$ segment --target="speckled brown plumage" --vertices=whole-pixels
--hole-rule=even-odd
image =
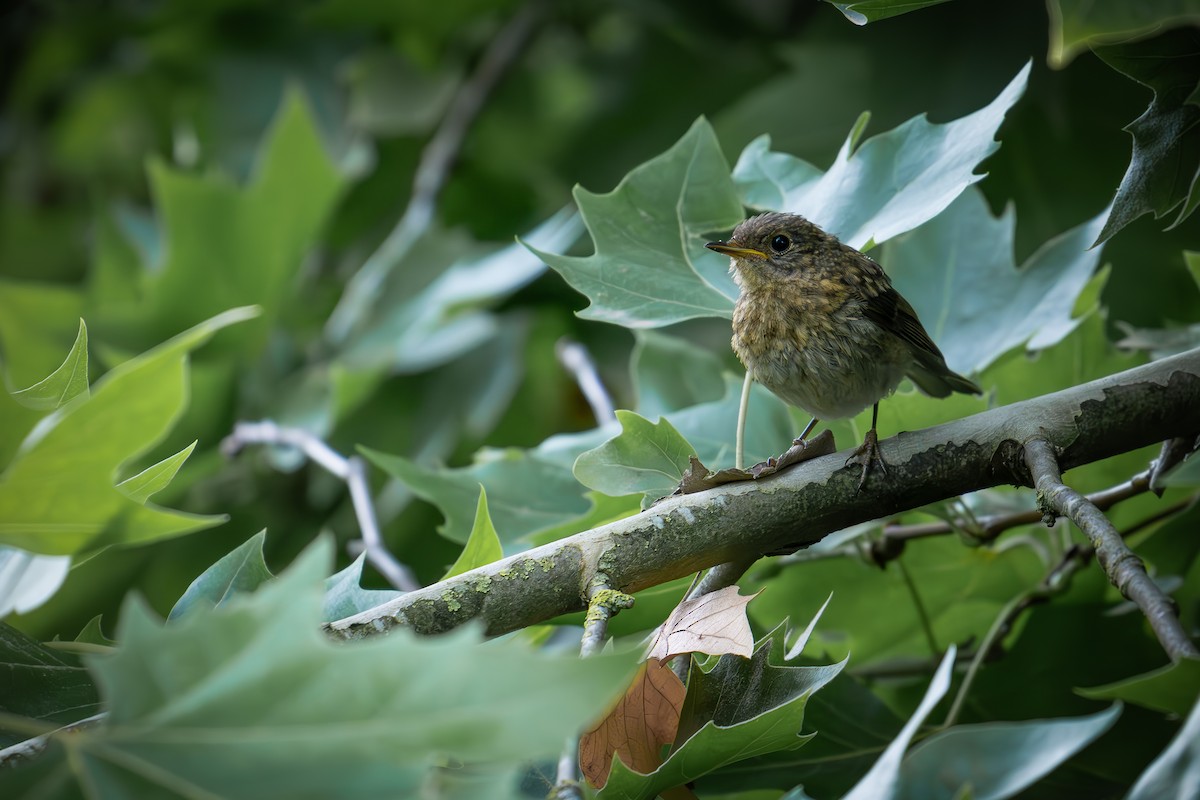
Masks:
[[[906,375],[929,396],[944,397],[953,392],[980,393],[978,386],[950,369],[908,302],[895,290],[883,269],[866,255],[842,243],[799,215],[771,212],[748,219],[737,226],[728,242],[712,242],[707,247],[731,256],[731,270],[741,290],[733,316],[733,348],[753,378],[787,402],[804,409],[820,420],[851,417],[889,395]],[[874,421],[863,448],[865,479],[871,460],[877,460]]]

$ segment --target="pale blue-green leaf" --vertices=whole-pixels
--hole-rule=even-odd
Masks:
[[[254,591],[274,577],[266,565],[263,555],[263,548],[266,532],[260,531],[209,567],[191,583],[169,613],[168,620],[177,620],[197,608],[219,607],[237,595]]]
[[[1079,323],[1073,312],[1078,298],[1097,268],[1102,249],[1089,249],[1104,221],[1103,214],[1045,243],[1019,268],[1013,261],[1015,217],[1011,206],[998,218],[992,216],[981,191],[969,188],[940,215],[915,230],[891,240],[881,248],[879,258],[903,296],[912,304],[933,339],[938,343],[952,369],[967,374],[978,373],[1013,348],[1026,343],[1031,350],[1047,348],[1064,338]]]
[[[65,580],[71,564],[70,556],[55,556],[34,554],[14,547],[0,545],[0,620],[12,613],[25,613],[39,607],[52,597]]]
[[[1183,726],[1168,746],[1140,776],[1124,800],[1193,800],[1200,795],[1200,699],[1194,705]]]
[[[615,323],[631,328],[657,327],[697,317],[730,316],[737,290],[727,272],[728,260],[703,248],[713,232],[730,229],[744,216],[731,180],[728,165],[708,121],[700,117],[677,143],[664,153],[633,169],[610,194],[597,195],[576,186],[575,199],[595,244],[595,254],[585,257],[564,256],[535,247],[530,248],[592,302],[579,316]]]
[[[471,532],[465,545],[459,556],[443,577],[443,580],[493,562],[503,558],[503,547],[489,514],[485,487],[481,483],[475,519]]]
[[[365,561],[365,554],[360,554],[350,565],[325,580],[324,587],[325,591],[322,608],[322,620],[326,622],[345,618],[393,600],[401,593],[395,590],[385,589],[364,589],[361,585],[362,571]]]
[[[416,243],[379,292],[370,318],[344,347],[338,362],[353,370],[386,369],[390,372],[418,372],[454,359],[491,338],[497,333],[497,321],[483,308],[498,303],[545,272],[545,263],[521,244],[514,243],[499,249],[484,247],[461,232],[432,229]],[[564,249],[575,243],[583,229],[579,214],[568,208],[559,211],[530,232],[525,240],[534,247]]]
[[[1185,716],[1200,693],[1200,661],[1193,659],[1183,659],[1159,669],[1102,686],[1075,689],[1080,695],[1093,699],[1117,699],[1181,717]]]
[[[574,464],[574,474],[579,481],[590,488],[611,496],[619,496],[640,493],[651,499],[670,494],[679,483],[695,450],[665,417],[654,423],[631,411],[617,410],[617,417],[623,431],[598,447],[581,454]]]
[[[722,362],[712,351],[695,345],[684,339],[651,330],[637,330],[635,334],[635,344],[631,359],[631,373],[637,397],[637,410],[643,417],[652,418],[702,403],[721,399],[725,390]]]
[[[480,633],[468,627],[440,637],[418,638],[404,631],[349,646],[333,643],[319,632],[323,578],[332,560],[331,541],[323,537],[278,578],[217,608],[198,608],[173,624],[163,625],[139,602],[129,602],[122,613],[116,654],[89,662],[109,701],[109,714],[102,724],[72,740],[72,758],[54,765],[59,779],[75,786],[102,772],[113,796],[145,796],[187,786],[189,795],[253,798],[410,796],[426,781],[429,765],[451,759],[513,765],[557,753],[563,741],[606,707],[630,676],[637,654],[580,658],[538,654],[514,639],[483,643]]]
[[[891,131],[872,137],[855,150],[850,136],[828,171],[824,173],[794,157],[769,151],[769,138],[761,137],[746,147],[734,168],[734,178],[747,206],[802,214],[849,245],[862,248],[868,242],[880,243],[927,222],[948,206],[965,188],[984,177],[974,171],[978,164],[1000,147],[994,138],[1005,116],[1024,92],[1031,65],[1026,64],[1011,83],[985,108],[946,124],[929,123],[924,116],[914,117]]]
[[[892,800],[897,797],[902,759],[910,741],[932,711],[948,691],[951,683],[951,673],[956,657],[956,646],[950,645],[918,707],[899,733],[867,773],[842,800]]]
[[[956,726],[937,733],[916,746],[901,764],[897,797],[903,800],[954,800],[968,786],[972,800],[1002,800],[1012,797],[1040,779],[1111,728],[1122,711],[1118,703],[1105,710],[1085,717],[990,723]]]
[[[118,489],[137,502],[145,504],[150,497],[168,486],[196,446],[198,442],[195,441],[179,452],[149,467],[117,485]]]
[[[86,396],[89,392],[88,373],[87,333],[85,321],[80,319],[77,337],[70,351],[60,366],[43,380],[29,387],[11,393],[14,400],[29,409],[47,411],[57,409],[80,395]]]

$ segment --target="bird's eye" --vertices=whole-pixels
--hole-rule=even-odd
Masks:
[[[771,249],[777,253],[783,253],[790,247],[791,241],[786,235],[778,234],[773,237],[770,243]]]

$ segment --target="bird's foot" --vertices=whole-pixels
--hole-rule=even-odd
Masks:
[[[887,466],[880,449],[876,430],[872,428],[867,433],[863,442],[845,462],[847,466],[853,463],[860,464],[862,468],[861,475],[856,490],[856,494],[861,491],[873,464],[878,464],[880,470],[885,476],[887,472]]]

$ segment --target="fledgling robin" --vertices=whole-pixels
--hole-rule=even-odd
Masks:
[[[753,379],[787,402],[814,415],[799,439],[804,440],[819,420],[852,417],[873,404],[872,425],[861,445],[846,462],[861,462],[860,491],[874,461],[887,471],[879,451],[876,427],[879,401],[891,393],[906,375],[926,394],[943,398],[954,392],[981,394],[979,386],[948,368],[943,356],[922,325],[911,305],[896,290],[878,263],[797,214],[767,212],[738,224],[729,241],[707,243],[708,248],[731,257],[731,271],[741,291],[734,310],[732,346]]]

